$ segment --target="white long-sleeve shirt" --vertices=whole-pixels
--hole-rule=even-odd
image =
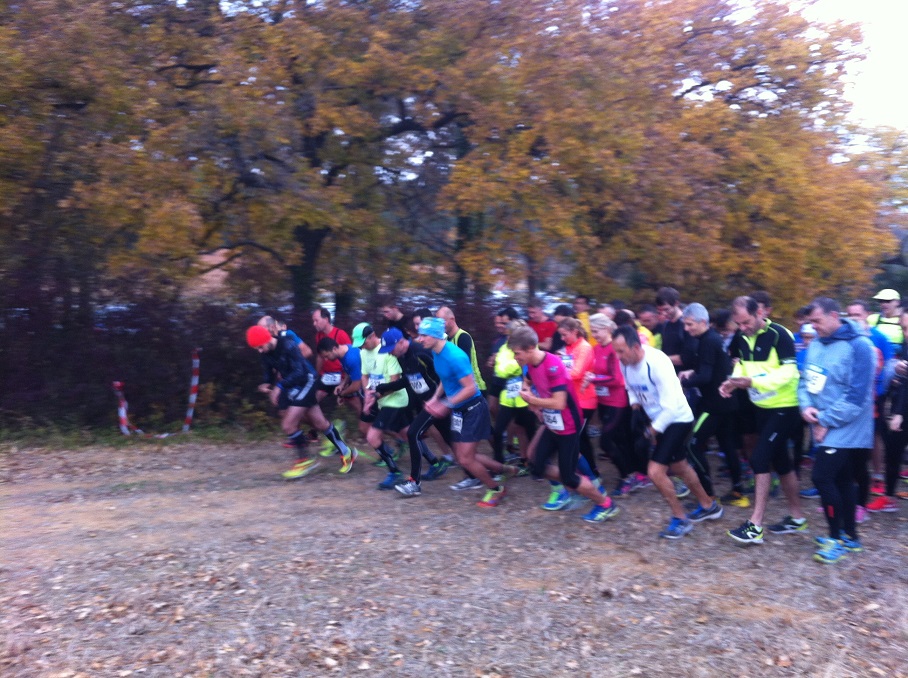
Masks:
[[[690,423],[694,418],[670,358],[660,350],[644,345],[644,358],[635,365],[622,365],[630,405],[640,404],[650,418],[652,427],[661,434],[672,423]]]

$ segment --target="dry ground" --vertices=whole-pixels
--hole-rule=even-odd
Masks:
[[[677,543],[655,537],[666,520],[665,507],[652,488],[620,501],[622,513],[613,523],[586,525],[577,510],[552,514],[537,509],[547,490],[527,477],[510,481],[511,493],[500,509],[475,508],[478,493],[451,493],[447,484],[462,477],[455,468],[443,480],[424,484],[424,496],[410,500],[374,489],[383,472],[363,462],[347,478],[337,474],[337,458],[325,461],[317,474],[296,483],[280,480],[287,452],[272,444],[217,446],[188,441],[173,445],[138,444],[127,448],[78,450],[8,449],[0,456],[2,519],[0,582],[0,675],[7,676],[574,676],[908,676],[908,505],[898,514],[878,514],[861,532],[868,551],[832,567],[812,562],[811,535],[821,534],[821,521],[811,513],[811,533],[769,537],[762,547],[738,548],[723,533],[748,516],[744,509],[727,509],[725,519],[700,525]],[[772,500],[770,518],[781,518],[782,500]]]

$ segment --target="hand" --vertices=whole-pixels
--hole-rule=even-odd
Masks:
[[[272,387],[270,384],[266,383],[262,383],[257,386],[257,390],[258,392],[267,394],[271,392]]]
[[[425,403],[424,408],[429,414],[435,418],[439,418],[440,419],[446,417],[451,411],[451,409],[443,404],[436,398],[433,398]]]
[[[900,376],[904,377],[904,376],[908,375],[908,361],[902,360],[897,363],[895,367],[895,373]]]
[[[595,373],[589,371],[584,374],[581,384],[584,389],[592,382],[595,377]]]
[[[364,407],[364,411],[368,411],[371,410],[376,401],[376,395],[374,390],[368,390],[365,392]]]
[[[748,377],[738,377],[729,379],[729,381],[733,383],[736,388],[746,389],[752,387],[752,379]]]
[[[719,388],[719,392],[722,397],[727,398],[731,398],[734,390],[735,390],[735,386],[732,384],[731,380],[727,380],[721,384]]]
[[[685,370],[678,373],[678,376],[681,381],[691,378],[694,374],[694,370]]]
[[[269,394],[269,398],[271,403],[276,406],[278,405],[278,401],[281,389],[275,387],[270,390]]]
[[[520,396],[523,400],[529,404],[531,404],[531,399],[534,398],[531,390],[524,384],[520,391]]]
[[[802,412],[802,417],[804,421],[810,424],[819,425],[819,418],[818,420],[819,412],[816,407],[806,407]]]
[[[814,425],[812,431],[813,429],[813,438],[816,443],[821,444],[825,438],[829,428],[818,425]]]
[[[898,414],[890,416],[889,423],[889,429],[892,431],[901,431],[903,423],[903,416]]]

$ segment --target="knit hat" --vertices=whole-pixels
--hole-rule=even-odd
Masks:
[[[427,318],[423,318],[419,325],[418,334],[427,336],[438,339],[446,339],[445,328],[445,323],[444,319],[436,317],[429,317]]]

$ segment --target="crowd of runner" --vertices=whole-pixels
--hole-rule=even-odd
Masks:
[[[391,301],[380,307],[384,330],[360,322],[349,334],[334,325],[328,310],[314,310],[315,346],[309,346],[275,317],[267,315],[247,330],[247,343],[261,354],[264,375],[258,388],[279,409],[286,447],[293,449],[297,461],[282,475],[289,480],[303,478],[319,465],[319,456],[340,458],[340,474],[352,471],[360,451],[345,441],[342,420],[328,420],[320,404],[351,406],[358,420],[359,432],[388,474],[377,487],[418,498],[426,481],[439,478],[456,464],[465,474],[450,490],[485,489],[478,506],[491,509],[503,503],[510,479],[525,475],[548,483],[549,496],[540,508],[555,512],[589,499],[591,508],[581,517],[591,523],[606,521],[619,513],[617,499],[654,485],[671,515],[660,537],[682,539],[698,522],[721,519],[725,505],[752,510],[748,519],[726,532],[738,544],[763,544],[765,531],[780,535],[807,530],[805,499],[818,498],[829,536],[815,538],[814,560],[827,564],[863,550],[857,527],[873,513],[899,511],[899,499],[908,499],[901,468],[908,437],[908,353],[905,349],[908,315],[896,290],[881,290],[874,298],[881,310],[872,314],[869,302],[854,300],[843,309],[832,299],[821,296],[796,312],[797,333],[772,320],[770,300],[765,291],[735,298],[730,307],[710,314],[701,303],[682,304],[678,291],[662,287],[653,302],[634,310],[607,303],[594,311],[585,295],[555,308],[550,318],[540,303],[531,303],[525,320],[511,307],[500,309],[494,319],[498,335],[483,363],[492,376],[486,384],[472,336],[458,325],[452,308],[420,309],[407,316]],[[779,522],[766,522],[767,500],[781,490],[788,510]],[[608,458],[617,470],[617,485],[607,490],[599,465]],[[402,471],[399,450],[409,450],[409,474]],[[308,452],[321,433],[325,440],[317,455]],[[728,486],[721,492],[715,470],[728,476]],[[810,468],[810,487],[802,487],[801,473]],[[720,469],[711,470],[709,456],[722,460]]]

